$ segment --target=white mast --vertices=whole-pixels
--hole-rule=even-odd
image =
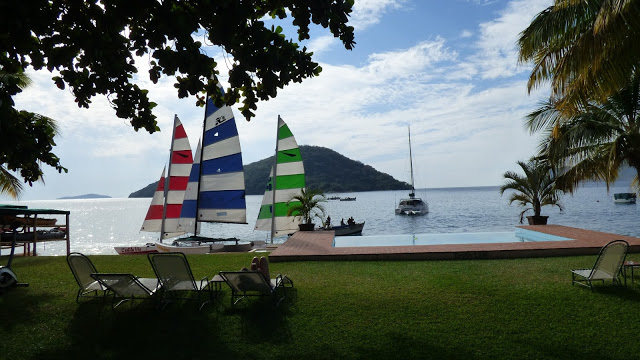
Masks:
[[[167,196],[169,188],[170,178],[172,166],[172,159],[174,147],[175,137],[175,132],[176,124],[178,120],[177,115],[174,114],[174,122],[172,134],[172,138],[170,152],[168,170],[167,175],[165,178],[163,201],[163,213],[161,221],[160,242],[161,244],[164,235],[165,229],[165,224],[166,214],[168,203]]]
[[[415,196],[414,179],[414,177],[412,161],[411,138],[410,133],[410,126],[408,126],[409,147],[410,161],[411,181],[411,188],[412,190],[409,196],[412,200]]]
[[[275,150],[273,166],[272,189],[272,212],[271,210],[272,215],[271,226],[270,239],[270,243],[273,244],[273,240],[275,233],[275,217],[276,195],[276,189],[277,167],[278,143],[279,126],[281,119],[279,114],[278,116],[277,128],[276,135],[276,146]]]

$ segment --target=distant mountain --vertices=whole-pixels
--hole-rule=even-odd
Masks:
[[[157,186],[158,182],[157,181],[155,182],[150,184],[141,189],[134,192],[129,195],[129,198],[136,198],[153,197],[155,190]]]
[[[410,185],[405,182],[399,181],[387,174],[378,171],[372,167],[346,157],[328,148],[315,146],[301,145],[300,149],[304,163],[306,178],[307,188],[320,189],[326,193],[389,190],[403,190],[410,189]],[[273,156],[244,166],[246,193],[250,195],[258,195],[263,194],[273,162]],[[152,197],[158,182],[148,185],[144,188],[130,194],[129,197]]]
[[[111,198],[111,196],[102,195],[96,194],[84,194],[86,195],[73,196],[61,197],[57,199],[88,199],[107,198]]]
[[[410,185],[404,182],[399,181],[387,174],[380,172],[372,167],[346,157],[333,150],[324,147],[303,145],[298,148],[300,149],[304,164],[307,188],[320,189],[326,193],[389,190],[397,190],[410,189]],[[250,164],[244,167],[245,171],[245,184],[247,194],[252,195],[263,194],[273,162],[273,156]]]

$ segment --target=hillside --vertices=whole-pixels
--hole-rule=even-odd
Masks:
[[[346,157],[328,148],[315,146],[301,145],[300,149],[304,163],[306,175],[307,188],[315,188],[320,189],[326,193],[387,190],[396,190],[409,189],[410,185],[404,182],[399,181],[387,174],[378,171],[372,167]],[[246,193],[250,195],[258,195],[263,193],[273,161],[273,156],[244,166]],[[157,183],[153,183],[129,195],[129,197],[152,197]]]
[[[129,198],[136,198],[153,197],[155,190],[157,186],[158,182],[155,182],[148,185],[141,189],[134,192],[129,195]]]
[[[401,182],[389,175],[378,171],[372,167],[346,157],[328,148],[313,146],[303,145],[299,147],[303,158],[306,176],[307,188],[319,189],[327,193],[340,192],[390,190],[409,189],[410,187],[407,183]],[[263,193],[273,161],[273,156],[245,166],[245,182],[247,194],[251,195]]]

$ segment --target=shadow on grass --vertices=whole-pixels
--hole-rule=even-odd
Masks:
[[[73,358],[110,359],[154,358],[159,359],[209,359],[213,357],[220,359],[242,358],[247,350],[238,345],[242,343],[285,343],[291,339],[286,319],[291,302],[295,297],[295,291],[287,293],[287,298],[276,308],[270,299],[250,299],[246,306],[231,308],[220,302],[227,299],[220,299],[207,305],[200,312],[194,301],[170,303],[160,311],[156,302],[139,300],[132,302],[126,302],[114,309],[111,308],[111,299],[85,301],[80,303],[64,328],[54,331],[64,331],[66,341],[54,347],[37,352],[34,358],[43,359],[68,359]],[[16,299],[16,305],[12,307],[0,307],[0,315],[18,307],[24,309],[24,299]],[[3,321],[2,326],[10,330],[11,324]],[[28,315],[20,321],[29,321]]]
[[[593,294],[594,296],[601,295],[616,297],[627,301],[636,302],[640,302],[640,288],[635,286],[626,286],[628,287],[607,284],[603,285],[598,284],[593,287],[593,291],[587,287],[578,285],[573,286],[576,291],[582,291],[589,294]]]
[[[81,303],[65,330],[69,343],[57,349],[42,352],[35,357],[44,359],[73,358],[109,359],[115,358],[124,359],[138,358],[181,359],[202,359],[211,357],[213,348],[216,354],[231,354],[218,337],[220,331],[214,311],[199,311],[194,306],[173,306],[159,312],[155,303],[150,302],[126,303],[112,310],[110,300],[103,303]]]
[[[10,287],[5,289],[4,293],[0,297],[0,328],[4,333],[9,332],[17,326],[24,326],[38,321],[36,319],[42,311],[39,305],[45,304],[53,300],[56,296],[48,294],[44,294],[36,296],[31,295],[28,287]]]
[[[289,342],[292,338],[288,322],[286,317],[292,315],[291,307],[297,298],[297,292],[295,288],[287,289],[286,297],[277,305],[278,298],[268,296],[262,297],[249,297],[241,299],[236,305],[227,309],[225,314],[239,316],[241,324],[241,336],[244,341],[250,343],[258,343],[281,344]]]

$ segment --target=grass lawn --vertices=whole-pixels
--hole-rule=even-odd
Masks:
[[[77,287],[64,257],[17,257],[12,265],[20,281],[31,283],[28,288],[13,288],[0,297],[0,359],[129,359],[134,358],[177,359],[493,359],[637,359],[640,355],[640,281],[626,288],[600,284],[594,293],[583,287],[571,285],[570,269],[591,268],[596,256],[502,260],[327,262],[271,263],[271,271],[288,275],[296,284],[291,294],[277,309],[269,302],[253,298],[231,307],[229,288],[224,288],[220,300],[200,311],[194,302],[170,305],[158,312],[150,301],[124,304],[114,310],[106,303],[90,299],[75,303]],[[220,254],[216,255],[189,255],[189,260],[195,277],[212,276],[221,270],[236,270],[248,265],[253,254]],[[154,277],[146,256],[89,256],[100,272],[129,272],[142,277]],[[7,264],[5,255],[0,264]]]

